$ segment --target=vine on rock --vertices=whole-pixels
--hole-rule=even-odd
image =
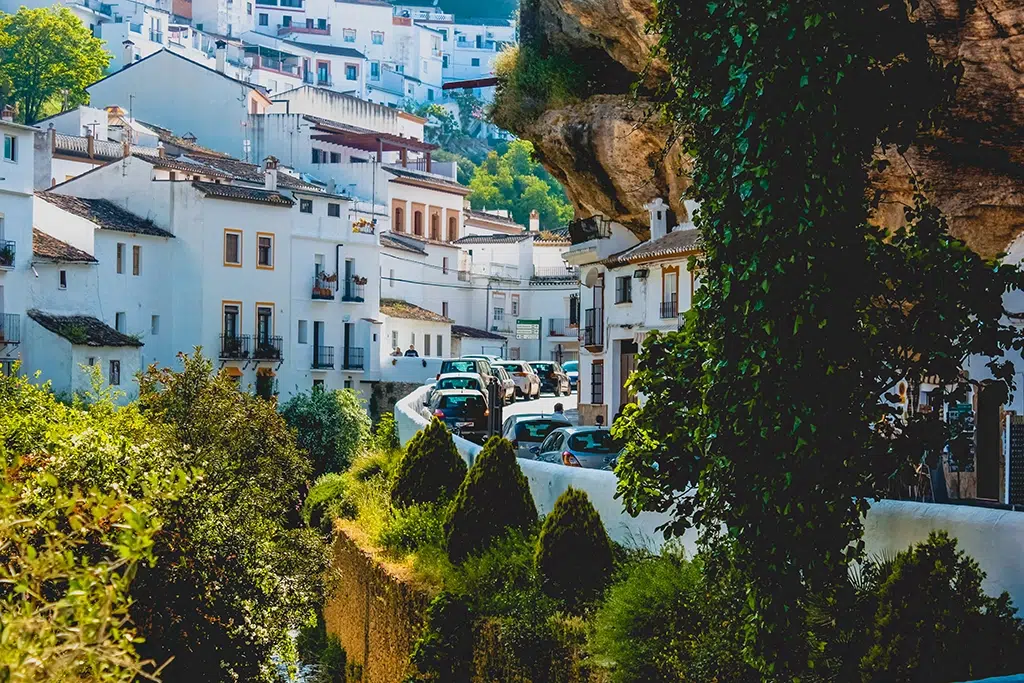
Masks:
[[[971,354],[989,355],[994,378],[1009,387],[1010,367],[999,359],[1005,349],[1020,346],[1020,333],[1003,322],[1002,294],[1024,283],[1018,268],[985,261],[949,235],[944,220],[919,192],[902,228],[887,232],[868,223],[874,201],[867,182],[877,146],[905,149],[919,132],[937,126],[956,79],[956,66],[937,63],[910,5],[883,0],[843,3],[814,0],[657,0],[660,47],[672,70],[667,109],[696,160],[693,189],[705,254],[699,266],[703,283],[680,331],[648,338],[632,386],[649,397],[642,409],[630,408],[616,427],[629,445],[619,462],[620,490],[629,509],[672,511],[671,535],[697,525],[710,565],[741,576],[747,587],[745,625],[747,658],[770,680],[800,680],[807,666],[805,606],[811,595],[843,590],[849,563],[863,555],[862,522],[870,498],[879,496],[921,449],[915,417],[908,424],[890,398],[898,381],[936,375],[962,395],[966,386],[962,361]]]

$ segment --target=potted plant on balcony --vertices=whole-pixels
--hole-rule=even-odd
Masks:
[[[354,284],[362,286],[367,284],[368,280],[367,278],[359,275],[355,275],[351,278]]]
[[[333,283],[337,282],[337,273],[330,274],[322,273],[320,277],[321,277],[322,281],[328,283]]]
[[[224,352],[224,357],[235,358],[242,356],[242,347],[241,338],[228,336],[224,338],[223,348]]]
[[[257,355],[261,358],[278,360],[280,352],[273,344],[272,341],[268,339],[260,340],[257,346]]]

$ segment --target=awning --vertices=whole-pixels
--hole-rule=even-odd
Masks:
[[[257,377],[273,377],[277,375],[274,370],[268,367],[261,367],[257,369]]]
[[[235,378],[239,378],[243,376],[243,372],[240,368],[232,366],[223,368],[223,373],[230,377]]]

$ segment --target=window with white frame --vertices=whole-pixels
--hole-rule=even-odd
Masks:
[[[512,294],[511,299],[511,316],[518,316],[520,311],[520,300],[519,295]]]
[[[398,348],[399,344],[399,334],[397,330],[392,331],[392,340],[391,344],[393,348]]]
[[[122,334],[126,334],[126,312],[115,312],[115,329]]]
[[[17,138],[9,135],[3,135],[3,160],[17,163],[17,155],[18,151],[17,146]]]
[[[377,45],[383,45],[384,41],[384,33],[380,31],[371,31],[371,40],[372,44]]]
[[[342,32],[343,37],[343,41],[347,43],[356,43],[356,29],[344,28]]]
[[[111,360],[109,363],[109,372],[108,381],[110,386],[120,386],[120,373],[121,369],[119,360]]]
[[[308,344],[308,320],[299,320],[298,323],[297,335],[297,339],[299,344]]]
[[[67,290],[67,271],[63,269],[59,270],[59,279],[58,288],[61,290]]]

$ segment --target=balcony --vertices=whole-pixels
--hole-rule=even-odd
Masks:
[[[535,267],[534,272],[533,279],[538,280],[579,280],[579,267],[575,266],[549,266],[547,267]]]
[[[327,301],[335,299],[335,294],[338,288],[337,279],[336,274],[328,274],[324,272],[320,272],[315,274],[312,281],[311,296],[313,300]]]
[[[0,314],[0,346],[7,345],[14,345],[20,343],[20,318],[18,314]]]
[[[365,354],[363,348],[353,347],[346,347],[344,350],[344,363],[343,368],[346,370],[363,370],[365,366]]]
[[[596,239],[605,239],[611,237],[611,221],[599,215],[596,215],[588,218],[575,220],[569,223],[568,228],[571,240],[574,245],[579,244]]]
[[[326,28],[308,27],[310,26],[291,24],[293,25],[280,25],[278,28],[278,34],[279,36],[291,33],[298,33],[316,35],[331,35],[330,25],[328,24]]]
[[[585,310],[585,316],[583,332],[583,345],[589,347],[603,347],[603,312],[601,308],[590,308]]]
[[[334,346],[313,346],[313,352],[312,369],[334,369]]]
[[[16,244],[14,241],[6,240],[0,240],[0,268],[13,268],[15,264],[16,250]]]
[[[660,302],[660,317],[663,319],[675,319],[678,315],[678,301],[675,299],[669,299],[671,300]]]
[[[251,337],[248,335],[228,335],[222,334],[220,338],[220,359],[225,360],[243,360],[249,358]]]
[[[343,291],[342,301],[347,302],[355,302],[359,303],[364,302],[365,286],[368,280],[364,277],[358,276],[351,276],[345,280],[344,293]]]
[[[510,317],[504,317],[499,320],[493,320],[492,322],[490,331],[497,333],[507,334],[516,332],[516,320]]]
[[[149,37],[150,41],[158,43],[163,44],[163,32],[150,29],[149,33]]]
[[[549,327],[548,336],[553,337],[559,337],[578,338],[579,332],[579,327],[578,322],[574,322],[567,318],[549,318]]]
[[[262,336],[257,338],[256,343],[256,347],[252,355],[253,358],[259,360],[273,360],[277,361],[282,359],[282,351],[283,341],[281,336]]]

